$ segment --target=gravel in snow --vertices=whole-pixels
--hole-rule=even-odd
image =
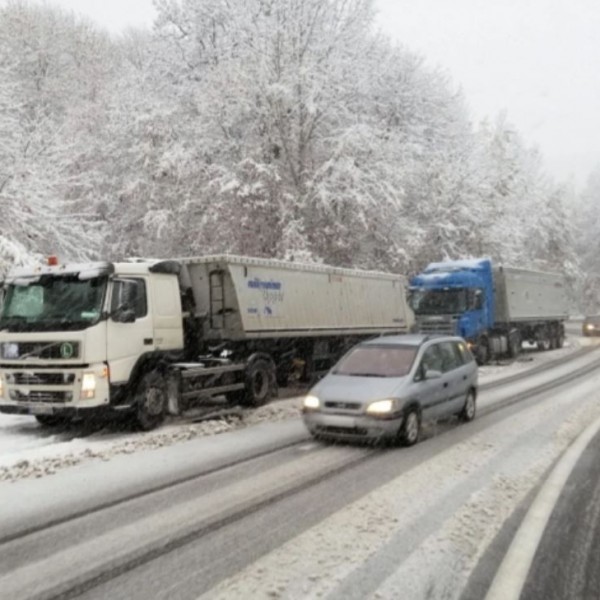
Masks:
[[[16,417],[0,415],[0,481],[12,481],[28,477],[40,477],[53,474],[60,469],[92,459],[110,460],[112,456],[154,449],[203,436],[214,435],[266,422],[272,422],[298,417],[300,406],[298,398],[280,401],[255,409],[242,409],[229,416],[192,423],[174,422],[154,431],[143,433],[115,433],[100,431],[86,437],[77,437],[65,440],[63,432],[45,436],[41,429],[31,417]]]

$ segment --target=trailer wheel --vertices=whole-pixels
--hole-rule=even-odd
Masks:
[[[490,358],[490,353],[487,339],[481,338],[477,344],[475,355],[478,365],[483,365],[487,364]]]
[[[246,393],[244,396],[243,404],[250,406],[260,406],[266,403],[269,399],[276,384],[276,376],[274,366],[268,361],[264,359],[258,359],[250,364],[246,373]]]
[[[520,352],[521,348],[521,338],[519,333],[515,332],[509,336],[509,344],[508,353],[511,358],[517,358]]]
[[[162,424],[166,416],[167,398],[167,394],[166,383],[159,373],[155,371],[151,371],[142,377],[137,386],[135,394],[135,423],[140,430],[147,431],[151,430]]]
[[[551,349],[552,348],[552,344],[551,339],[547,338],[540,340],[537,341],[537,347],[539,351],[547,351]]]

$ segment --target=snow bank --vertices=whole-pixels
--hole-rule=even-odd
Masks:
[[[28,477],[40,477],[52,474],[60,469],[92,459],[109,460],[114,456],[162,447],[204,436],[214,435],[266,422],[274,422],[298,417],[300,405],[299,399],[287,399],[255,409],[241,409],[233,414],[214,419],[191,422],[175,421],[155,431],[144,433],[129,432],[117,433],[105,429],[89,436],[66,439],[67,433],[43,435],[43,431],[32,418],[0,415],[0,481],[11,481]]]

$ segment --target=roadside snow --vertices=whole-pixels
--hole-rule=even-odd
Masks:
[[[49,435],[32,418],[0,415],[0,481],[11,481],[27,477],[40,477],[54,473],[59,469],[78,464],[85,460],[94,459],[109,460],[113,456],[162,447],[203,436],[214,435],[266,422],[273,422],[298,417],[300,404],[298,399],[287,399],[255,409],[244,409],[233,415],[193,423],[175,421],[155,431],[144,433],[131,432],[117,433],[105,429],[84,437],[69,438],[68,431]]]
[[[599,376],[575,386],[570,392],[554,396],[518,413],[518,418],[508,416],[492,423],[483,431],[435,456],[331,516],[250,565],[208,592],[206,598],[321,598],[348,600],[366,598],[426,598],[447,600],[459,597],[476,565],[508,517],[537,483],[550,466],[591,419],[600,415]]]

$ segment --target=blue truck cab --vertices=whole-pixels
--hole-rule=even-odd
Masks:
[[[411,279],[409,290],[411,307],[415,313],[417,328],[421,331],[458,335],[473,343],[484,333],[494,327],[495,312],[492,264],[490,258],[449,261],[430,264],[422,273]]]
[[[430,264],[422,273],[412,278],[409,287],[409,302],[415,314],[415,327],[419,332],[459,335],[468,341],[481,365],[492,358],[503,356],[516,357],[520,351],[523,340],[536,345],[541,351],[562,347],[565,335],[564,322],[568,317],[568,298],[564,275],[512,267],[494,266],[489,258],[437,262]]]

